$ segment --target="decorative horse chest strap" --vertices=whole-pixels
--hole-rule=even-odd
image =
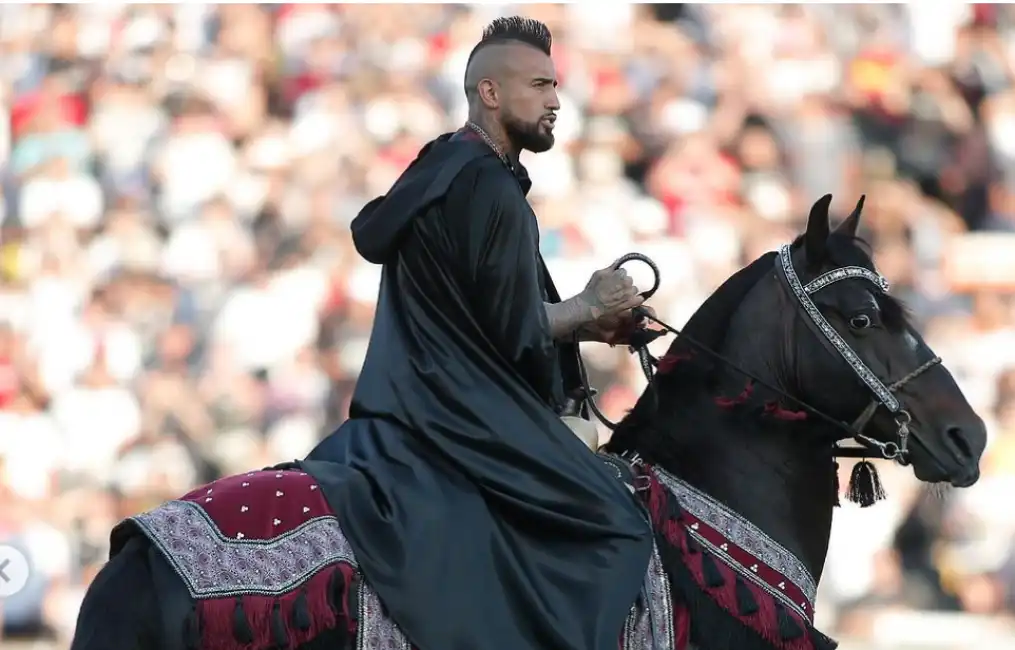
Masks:
[[[773,540],[745,518],[710,496],[656,466],[652,471],[664,487],[677,499],[686,517],[688,534],[739,575],[767,592],[784,605],[808,621],[813,621],[816,582],[796,556]]]
[[[797,558],[740,515],[706,494],[659,468],[636,463],[638,489],[645,495],[662,561],[670,580],[674,609],[676,647],[685,649],[690,641],[704,647],[734,647],[740,650],[833,650],[837,644],[813,627],[815,581]]]

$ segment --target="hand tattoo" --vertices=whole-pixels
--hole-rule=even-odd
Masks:
[[[597,292],[594,287],[587,287],[583,292],[577,295],[574,299],[581,303],[588,311],[591,323],[605,314],[607,310],[607,306]]]
[[[544,303],[550,326],[551,335],[557,340],[566,339],[581,328],[592,323],[599,317],[595,315],[595,308],[591,305],[580,295],[555,304]]]
[[[576,332],[588,340],[595,340],[594,326],[598,320],[606,316],[613,316],[640,303],[634,285],[622,270],[602,269],[594,273],[588,284],[580,294],[560,303],[545,305],[552,335],[557,340],[567,338]]]

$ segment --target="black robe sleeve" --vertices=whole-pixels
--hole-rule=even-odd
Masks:
[[[557,361],[556,350],[545,309],[538,252],[538,227],[535,217],[516,181],[500,162],[486,159],[463,171],[451,188],[446,212],[452,232],[456,234],[462,273],[467,274],[466,285],[470,287],[469,302],[478,323],[495,348],[544,400],[551,401]],[[463,215],[467,218],[467,223],[460,223]]]

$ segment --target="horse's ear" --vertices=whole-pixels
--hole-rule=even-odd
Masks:
[[[835,229],[835,233],[844,235],[850,237],[855,237],[858,229],[859,220],[861,215],[865,200],[865,195],[862,195],[851,214]]]
[[[807,265],[813,269],[819,268],[826,258],[827,242],[830,233],[829,216],[829,208],[832,198],[832,194],[827,194],[814,203],[810,211],[804,240]]]

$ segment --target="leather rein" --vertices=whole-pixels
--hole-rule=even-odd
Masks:
[[[867,366],[823,316],[809,296],[839,281],[850,279],[864,279],[876,285],[878,291],[888,292],[888,283],[882,276],[866,268],[853,266],[841,267],[823,274],[805,285],[799,279],[792,262],[790,246],[784,245],[775,259],[775,270],[781,284],[799,305],[808,328],[816,334],[824,347],[834,354],[841,356],[871,391],[871,401],[854,421],[846,422],[827,414],[820,409],[756,376],[733,361],[639,307],[633,310],[639,322],[650,321],[661,327],[664,331],[638,330],[629,344],[630,352],[638,354],[640,365],[649,383],[653,381],[658,360],[652,356],[647,347],[652,340],[670,333],[689,343],[692,347],[790,402],[802,410],[826,422],[844,433],[837,441],[853,438],[861,447],[834,447],[833,456],[843,458],[867,458],[873,455],[905,465],[909,464],[910,415],[895,395],[903,386],[942,362],[940,357],[935,356],[898,380],[885,384]],[[887,443],[864,434],[864,429],[882,405],[895,416],[896,439]],[[584,362],[579,351],[578,362],[583,396],[593,414],[611,431],[618,426],[602,413],[594,399],[596,392],[591,388]],[[658,266],[648,257],[639,253],[630,253],[618,259],[613,268],[618,269],[627,262],[638,261],[650,267],[654,275],[654,286],[640,295],[647,301],[660,287],[661,277]]]

